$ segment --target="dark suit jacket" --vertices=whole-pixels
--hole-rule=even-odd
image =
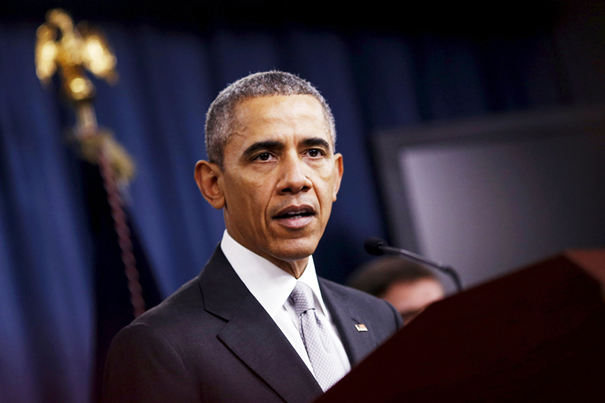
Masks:
[[[105,369],[104,402],[281,402],[302,403],[311,402],[322,393],[318,383],[279,328],[241,281],[218,247],[200,275],[187,283],[158,306],[148,311],[119,332],[112,342]],[[319,283],[325,303],[336,325],[350,361],[354,366],[401,326],[401,318],[394,308],[385,302],[363,293],[320,278]],[[361,323],[366,325],[368,332],[358,332],[354,325]]]

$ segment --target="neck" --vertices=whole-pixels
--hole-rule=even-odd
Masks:
[[[285,261],[277,259],[268,259],[274,264],[281,269],[290,274],[297,279],[301,277],[305,270],[307,266],[309,258],[307,257],[302,259],[294,261]]]
[[[238,235],[240,234],[232,232],[227,229],[228,234],[236,243],[270,262],[285,272],[291,275],[297,279],[301,277],[307,267],[309,260],[309,256],[300,259],[292,260],[284,260],[259,250],[255,250],[247,246]]]

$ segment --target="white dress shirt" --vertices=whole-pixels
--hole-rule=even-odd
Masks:
[[[319,286],[312,256],[309,257],[307,266],[299,279],[286,272],[267,260],[244,247],[232,238],[225,229],[221,244],[221,249],[236,273],[248,289],[275,322],[313,374],[314,372],[299,331],[300,322],[289,299],[291,293],[295,286],[297,281],[302,281],[312,289],[315,299],[315,308],[317,316],[325,323],[332,324],[328,328],[335,348],[332,350],[333,360],[340,363],[342,367],[342,373],[341,377],[350,371],[350,364],[337,330],[323,301]]]

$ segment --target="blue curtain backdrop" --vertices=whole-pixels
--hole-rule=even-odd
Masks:
[[[275,68],[293,72],[314,83],[331,103],[337,122],[337,149],[344,155],[345,177],[325,235],[316,254],[319,274],[342,283],[350,272],[367,259],[362,246],[368,236],[388,236],[370,154],[370,136],[374,130],[419,124],[427,121],[474,116],[490,112],[569,103],[566,76],[561,71],[552,37],[546,33],[487,38],[364,30],[339,30],[294,24],[262,29],[218,27],[201,32],[159,28],[151,24],[122,24],[106,22],[101,24],[116,52],[120,82],[113,87],[95,80],[98,96],[95,104],[99,124],[112,130],[137,163],[137,174],[128,191],[128,208],[161,293],[164,298],[189,279],[197,275],[219,241],[224,227],[221,213],[212,209],[202,198],[193,180],[194,163],[205,156],[203,141],[204,114],[212,99],[223,86],[249,73]],[[78,159],[64,132],[74,122],[70,110],[59,101],[54,90],[43,88],[36,77],[34,61],[35,30],[42,21],[31,23],[6,22],[0,25],[0,402],[88,402],[90,398],[94,341],[93,246],[88,227]]]

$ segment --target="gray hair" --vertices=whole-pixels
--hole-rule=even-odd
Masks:
[[[321,103],[334,147],[336,142],[336,135],[334,118],[330,108],[325,99],[313,85],[293,74],[279,71],[269,71],[252,74],[238,80],[221,91],[211,105],[206,115],[205,134],[205,144],[209,161],[218,164],[223,170],[224,149],[235,123],[235,109],[238,104],[248,99],[257,97],[281,95],[310,95],[314,97]]]

